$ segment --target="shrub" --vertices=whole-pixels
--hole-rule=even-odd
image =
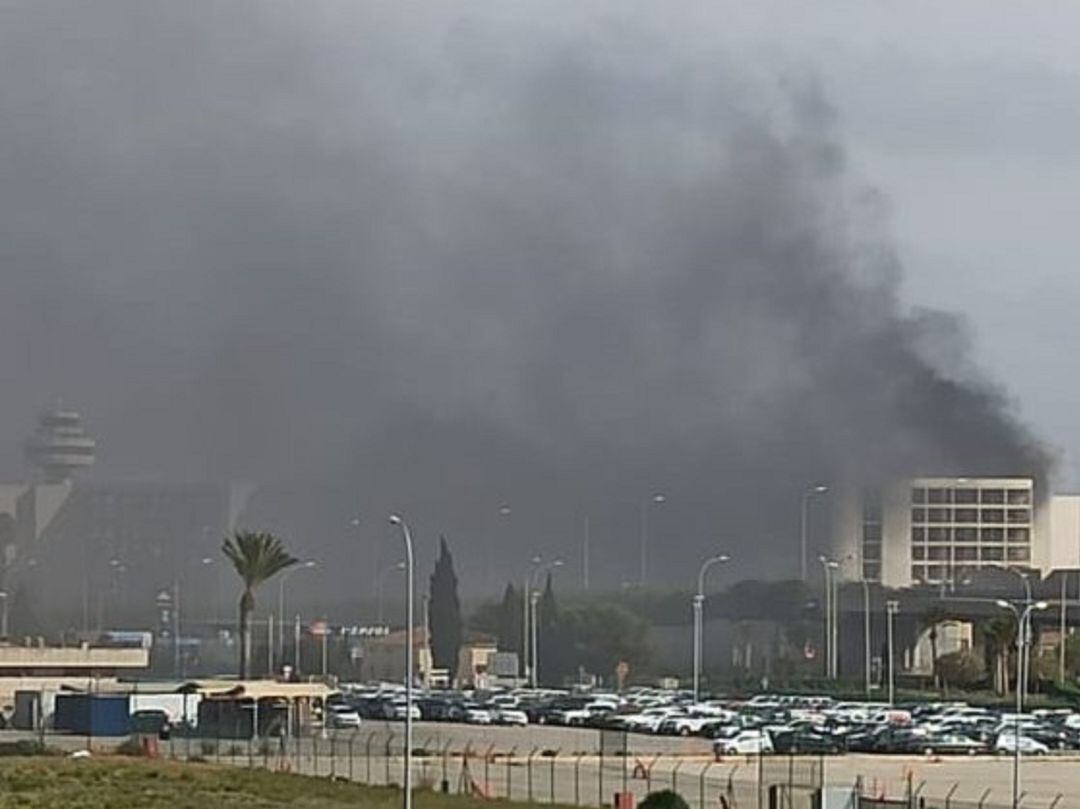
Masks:
[[[687,802],[677,793],[671,790],[663,790],[658,792],[654,792],[648,795],[639,806],[639,809],[689,809]]]

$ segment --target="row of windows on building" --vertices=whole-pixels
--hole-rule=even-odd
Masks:
[[[983,561],[1030,561],[1030,548],[1026,546],[996,546],[914,546],[912,550],[912,559],[916,561],[933,560],[951,560],[968,562]]]
[[[969,508],[913,507],[911,511],[911,522],[916,523],[967,523],[971,524],[988,523],[994,524],[1007,523],[1014,524],[1031,522],[1031,510],[1027,508]]]
[[[913,526],[911,530],[912,543],[930,542],[935,543],[1000,543],[1004,542],[1017,543],[1029,543],[1031,539],[1031,527],[983,527],[979,528],[960,526],[955,527],[939,526]]]
[[[1032,488],[928,488],[916,487],[911,489],[911,503],[916,504],[991,504],[1030,505],[1032,501]]]

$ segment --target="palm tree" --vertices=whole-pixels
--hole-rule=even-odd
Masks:
[[[938,628],[940,624],[949,618],[949,614],[942,604],[933,603],[926,607],[921,617],[922,625],[930,631],[928,635],[931,651],[931,678],[935,688],[940,688],[937,663],[938,655]]]
[[[238,531],[223,541],[222,552],[232,563],[244,586],[239,603],[239,630],[240,642],[239,679],[247,678],[250,656],[250,617],[255,607],[255,589],[281,571],[300,561],[286,551],[280,539],[268,533]]]
[[[1009,684],[1008,663],[1010,649],[1016,639],[1016,623],[1012,615],[996,615],[981,624],[980,629],[989,654],[993,660],[993,682],[995,691],[1000,694],[1008,693]]]

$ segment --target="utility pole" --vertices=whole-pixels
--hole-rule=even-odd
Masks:
[[[894,618],[900,606],[898,601],[892,600],[886,601],[887,619],[887,634],[888,656],[889,669],[888,674],[888,702],[891,708],[895,703],[895,660],[894,637]]]
[[[296,676],[299,677],[300,673],[301,649],[301,617],[299,613],[295,614],[294,628],[294,671]]]

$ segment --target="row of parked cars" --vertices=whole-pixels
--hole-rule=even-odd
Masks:
[[[471,691],[424,691],[415,696],[412,710],[414,720],[521,726],[536,724],[620,730],[635,733],[710,738],[717,755],[780,753],[840,754],[846,752],[944,754],[1012,753],[1018,746],[1022,754],[1037,755],[1065,749],[1080,749],[1080,714],[1068,710],[1036,711],[1020,715],[958,702],[935,702],[892,708],[881,703],[837,701],[827,697],[760,695],[747,700],[719,699],[696,701],[686,692],[639,688],[620,693],[541,690]],[[405,719],[406,703],[400,685],[346,687],[339,702],[328,705],[327,722],[330,727],[357,727],[363,719],[390,721]]]

